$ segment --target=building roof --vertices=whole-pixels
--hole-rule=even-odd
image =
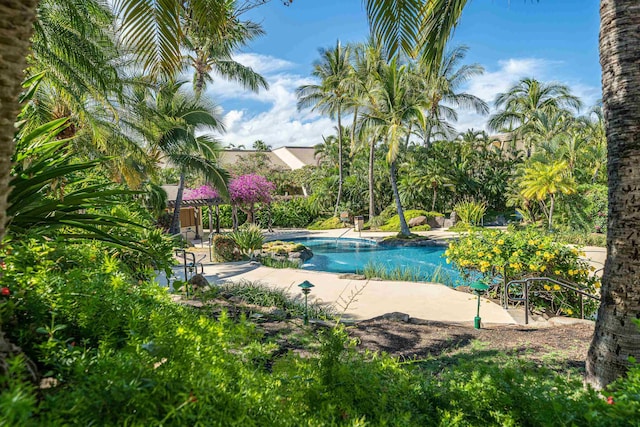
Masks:
[[[279,156],[275,155],[273,151],[242,150],[230,149],[230,150],[222,150],[219,159],[219,164],[223,167],[237,163],[240,158],[246,157],[257,154],[264,155],[268,162],[272,164],[274,168],[287,169],[291,169]]]
[[[261,154],[276,168],[293,170],[301,168],[305,166],[318,166],[318,160],[315,154],[315,149],[312,147],[294,147],[287,146],[274,149],[270,151],[244,150],[231,149],[222,151],[219,160],[221,166],[229,165],[237,163],[242,158],[257,154]]]
[[[299,169],[305,166],[317,166],[319,162],[315,152],[315,147],[291,147],[285,146],[273,150],[272,152],[282,159],[292,170]]]

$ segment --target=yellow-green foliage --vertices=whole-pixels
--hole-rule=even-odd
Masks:
[[[279,254],[286,254],[292,252],[299,252],[305,249],[304,245],[294,242],[271,241],[263,244],[262,250],[266,252],[271,252]]]
[[[427,217],[427,219],[434,218],[437,216],[442,216],[442,214],[435,212],[429,212],[422,210],[408,210],[404,212],[405,219],[408,223],[412,219],[421,216]],[[393,231],[400,232],[400,222],[399,215],[396,214],[389,219],[379,230],[386,231]],[[427,224],[423,225],[425,226],[415,227],[411,230],[422,231],[427,231],[431,229]]]
[[[311,224],[306,228],[313,230],[326,230],[340,228],[344,227],[342,223],[338,217],[331,217],[327,219],[320,219]]]
[[[579,258],[585,253],[573,247],[554,240],[554,235],[545,235],[532,229],[518,232],[485,231],[472,233],[463,237],[459,241],[451,243],[445,253],[448,262],[453,262],[465,273],[477,271],[488,276],[493,270],[499,274],[506,274],[509,279],[537,276],[556,278],[575,283],[585,292],[596,294],[600,286],[600,281],[589,273],[594,270],[587,261]],[[578,295],[555,284],[540,282],[534,286],[535,305],[550,309],[558,314],[577,315],[580,309],[580,300]],[[585,311],[594,311],[596,306],[595,302],[585,300]]]
[[[412,231],[430,231],[431,229],[431,227],[427,224],[423,224],[425,225],[416,226],[411,228]]]

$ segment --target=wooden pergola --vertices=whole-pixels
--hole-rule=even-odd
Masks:
[[[194,199],[182,200],[181,207],[191,207],[195,208],[199,210],[201,215],[201,209],[204,205],[209,207],[209,230],[213,229],[212,207],[215,206],[215,227],[216,233],[220,233],[220,218],[219,205],[224,203],[223,199],[219,198],[198,199]],[[170,209],[175,209],[176,201],[174,200],[167,200],[167,207]]]

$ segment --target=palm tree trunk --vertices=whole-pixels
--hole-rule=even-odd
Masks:
[[[216,208],[215,206],[216,212],[215,214],[216,218],[216,234],[220,234],[220,209],[219,204],[216,204]]]
[[[369,192],[369,220],[375,217],[375,205],[374,182],[374,173],[375,153],[375,149],[376,141],[377,137],[374,135],[371,140],[369,150],[369,166],[368,170]]]
[[[173,215],[169,231],[170,234],[175,235],[180,233],[180,214],[182,198],[183,198],[184,186],[185,176],[183,171],[180,175],[180,179],[176,197]]]
[[[549,231],[552,231],[552,217],[554,210],[555,200],[555,196],[552,192],[552,194],[550,194],[550,205],[549,210],[548,227]]]
[[[212,214],[213,205],[208,205],[208,211],[209,229],[209,233],[210,235],[213,231],[213,212]]]
[[[401,230],[400,233],[405,236],[409,236],[411,234],[405,218],[403,208],[401,204],[397,183],[396,174],[396,162],[394,161],[390,163],[390,178],[397,210],[399,217]]]
[[[236,204],[233,204],[232,207],[232,227],[233,231],[237,231],[239,227],[238,211],[238,208]]]
[[[339,103],[337,109],[338,131],[338,159],[339,175],[338,190],[335,208],[334,211],[334,216],[337,216],[340,203],[341,199],[343,183],[343,171],[342,148],[342,138],[341,115],[341,109]]]
[[[433,194],[432,207],[431,211],[434,212],[435,212],[435,208],[437,195],[437,185],[432,185],[433,189]]]
[[[11,166],[11,159],[14,153],[14,146],[13,139],[15,131],[14,125],[20,109],[18,98],[22,90],[21,84],[25,76],[26,58],[29,53],[30,43],[33,27],[36,17],[37,0],[1,0],[0,5],[0,53],[0,76],[0,104],[1,108],[0,123],[0,241],[4,237],[6,224],[8,219],[6,215]]]
[[[607,246],[607,256],[601,289],[602,301],[598,312],[594,336],[588,353],[586,382],[597,388],[602,388],[624,374],[630,366],[629,357],[640,358],[640,331],[634,321],[640,317],[640,266],[638,249],[640,242],[640,188],[640,147],[637,142],[640,131],[640,110],[637,103],[640,98],[640,68],[637,63],[640,56],[640,8],[637,0],[601,0],[600,60],[602,68],[603,107],[608,148],[607,170],[609,190]]]
[[[22,90],[21,84],[25,76],[26,58],[29,53],[31,37],[36,16],[37,0],[1,0],[0,5],[0,58],[0,204],[0,242],[5,236],[7,219],[7,199],[10,189],[11,160],[14,153],[14,144],[15,122],[20,109],[18,98]],[[18,354],[20,350],[6,339],[0,325],[0,377],[5,373],[5,358]]]
[[[356,142],[355,133],[357,121],[358,112],[358,108],[357,105],[354,109],[354,115],[351,128],[350,131],[350,149],[351,147],[350,153],[351,157],[353,157],[356,146]]]

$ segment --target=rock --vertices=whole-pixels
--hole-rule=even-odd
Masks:
[[[289,260],[302,260],[300,261],[305,262],[314,256],[311,250],[307,248],[306,248],[300,251],[290,252],[288,256]]]
[[[445,219],[442,215],[437,217],[430,218],[427,220],[427,224],[432,228],[440,228],[444,227]]]
[[[349,273],[338,275],[339,279],[356,280],[366,280],[366,276],[358,274]]]
[[[453,225],[455,225],[458,221],[458,216],[456,212],[454,211],[452,211],[450,215],[450,219]]]
[[[582,324],[589,325],[593,325],[595,321],[584,319],[564,317],[562,316],[556,316],[558,317],[553,317],[548,320],[549,323],[555,326],[561,325]]]
[[[404,322],[409,322],[410,317],[408,314],[400,312],[393,312],[391,313],[387,313],[379,317],[381,318],[381,319],[393,321]]]
[[[192,285],[192,288],[194,292],[199,290],[202,291],[204,287],[209,287],[209,283],[205,277],[201,274],[196,274],[191,279],[190,278],[188,283]]]
[[[427,219],[426,216],[420,216],[413,218],[408,221],[408,225],[409,227],[413,227],[423,225],[427,223]]]
[[[473,293],[470,287],[468,286],[458,286],[454,288],[457,291],[467,293]]]
[[[453,227],[454,224],[452,220],[450,219],[445,219],[443,225],[444,228],[448,228]]]

